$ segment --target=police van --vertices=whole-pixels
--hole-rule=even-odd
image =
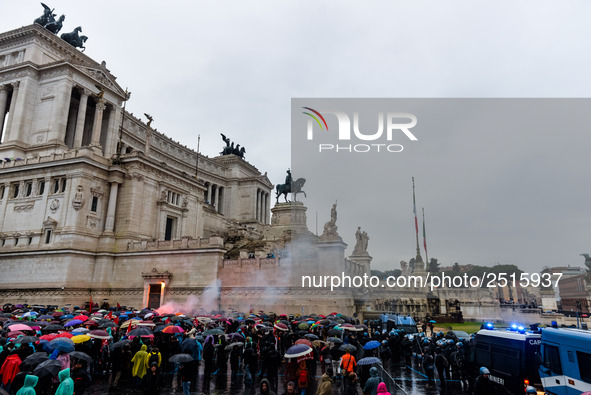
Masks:
[[[541,333],[526,332],[521,328],[515,331],[482,329],[476,333],[472,349],[472,361],[475,367],[487,367],[490,371],[490,380],[505,387],[510,392],[516,394],[523,394],[526,386],[530,385],[542,389],[536,354],[540,350],[541,338]]]
[[[541,343],[539,372],[544,389],[548,394],[563,395],[577,395],[587,391],[591,391],[591,332],[583,330],[566,328],[543,328],[541,339]]]

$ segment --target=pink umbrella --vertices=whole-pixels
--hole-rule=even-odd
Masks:
[[[173,325],[165,327],[162,331],[164,333],[171,334],[178,333],[182,333],[186,331],[179,326]]]
[[[30,327],[24,324],[13,324],[15,325],[11,325],[7,328],[11,331],[30,331],[34,330]]]

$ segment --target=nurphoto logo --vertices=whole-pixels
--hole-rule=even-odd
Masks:
[[[353,123],[351,129],[351,118],[347,112],[331,110],[318,111],[310,107],[301,107],[307,111],[302,112],[309,117],[307,121],[307,140],[314,140],[314,128],[319,129],[321,133],[329,133],[329,127],[324,115],[335,115],[338,125],[338,141],[343,142],[359,140],[366,142],[370,141],[375,143],[347,144],[339,144],[319,143],[319,152],[368,152],[372,151],[379,152],[402,152],[404,148],[401,144],[391,143],[393,139],[405,135],[410,141],[418,141],[417,137],[409,130],[417,125],[417,118],[414,114],[406,113],[388,112],[384,117],[384,112],[377,113],[377,131],[361,131],[360,126],[360,117],[358,112],[352,112]]]

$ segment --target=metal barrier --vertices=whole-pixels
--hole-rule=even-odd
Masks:
[[[386,385],[388,390],[391,394],[400,394],[409,395],[391,376],[383,367],[381,364],[373,364],[372,367],[377,367],[379,375],[383,381]]]

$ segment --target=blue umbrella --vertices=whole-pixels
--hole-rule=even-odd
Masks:
[[[381,364],[381,360],[379,358],[375,357],[368,357],[360,359],[357,363],[357,365],[364,366],[362,365]]]
[[[312,352],[312,348],[304,344],[299,344],[291,347],[286,351],[285,356],[287,358],[294,358],[306,355]]]
[[[61,341],[57,341],[56,343],[55,339],[49,343],[49,347],[53,350],[58,350],[67,353],[74,351],[74,345],[71,344],[67,342]]]
[[[71,320],[64,324],[64,327],[74,326],[83,323],[83,321],[75,319],[73,320]]]
[[[368,350],[376,349],[376,348],[380,347],[381,343],[380,342],[375,340],[372,340],[368,342],[363,346],[363,349]]]

